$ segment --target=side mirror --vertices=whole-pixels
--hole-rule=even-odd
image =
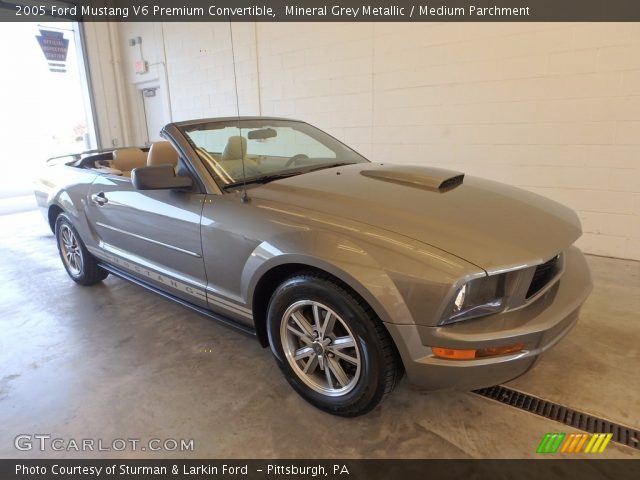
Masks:
[[[164,165],[141,167],[133,169],[131,176],[132,183],[135,188],[139,190],[183,189],[192,188],[193,182],[190,177],[182,176],[176,176],[172,165]]]

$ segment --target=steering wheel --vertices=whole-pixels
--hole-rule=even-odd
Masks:
[[[299,160],[304,159],[309,159],[308,155],[300,153],[295,155],[288,159],[288,160],[285,165],[285,168],[289,167]]]

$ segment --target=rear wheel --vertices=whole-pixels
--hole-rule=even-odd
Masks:
[[[108,272],[99,266],[95,258],[89,253],[76,230],[66,214],[61,213],[56,219],[55,232],[59,253],[64,266],[70,277],[77,283],[84,286],[89,286],[100,282],[108,276]]]
[[[288,381],[297,392],[316,407],[333,414],[344,416],[355,416],[363,414],[374,408],[394,387],[402,373],[397,353],[390,337],[380,320],[366,303],[346,288],[327,276],[311,273],[298,275],[287,280],[278,287],[271,299],[268,314],[268,325],[271,348],[278,364]]]

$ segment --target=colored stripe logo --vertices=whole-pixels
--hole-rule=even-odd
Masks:
[[[569,434],[563,433],[546,433],[538,446],[536,453],[543,454],[550,454],[561,453],[566,454],[589,453],[603,453],[613,435],[612,433],[596,433],[592,434],[582,433],[573,433]]]

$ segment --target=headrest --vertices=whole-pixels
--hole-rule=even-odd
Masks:
[[[228,140],[224,150],[220,159],[224,161],[233,160],[239,160],[245,158],[247,154],[247,141],[245,137],[239,136],[231,136]]]
[[[171,165],[175,168],[178,163],[178,153],[169,141],[159,141],[152,144],[149,151],[147,159],[147,166],[154,166],[167,164]]]
[[[138,148],[125,148],[112,151],[113,160],[112,164],[113,168],[123,171],[130,171],[136,168],[145,166],[147,162],[146,154]]]

